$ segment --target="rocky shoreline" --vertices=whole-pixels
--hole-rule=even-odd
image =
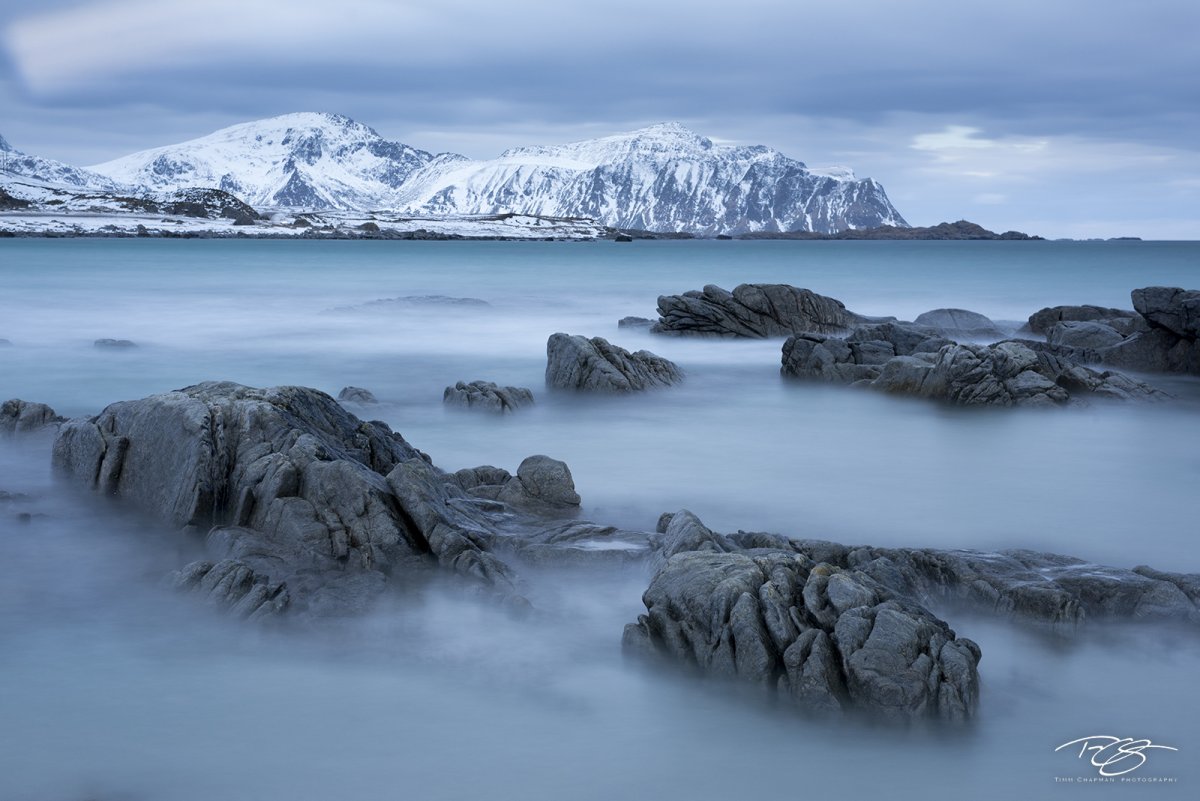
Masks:
[[[480,600],[524,615],[531,610],[521,573],[545,564],[586,569],[638,565],[649,574],[642,615],[612,636],[629,656],[760,689],[779,703],[810,715],[860,717],[904,724],[920,721],[961,724],[978,715],[980,647],[946,620],[960,614],[981,614],[1066,635],[1105,623],[1200,625],[1200,576],[1142,566],[1123,570],[1053,553],[872,547],[754,532],[716,533],[685,509],[663,515],[653,530],[628,530],[580,519],[581,498],[568,465],[543,453],[526,458],[513,470],[486,464],[449,474],[385,423],[355,416],[378,403],[371,391],[347,386],[336,399],[318,390],[292,386],[259,389],[229,382],[208,382],[110,406],[93,417],[64,420],[46,405],[10,399],[0,407],[0,435],[54,430],[53,465],[71,483],[138,511],[205,552],[169,575],[170,584],[237,618],[311,623],[364,613],[384,598],[440,576]],[[1134,340],[1138,368],[1195,372],[1200,292],[1153,286],[1132,291],[1134,310],[1061,306],[1034,312],[1026,328],[1048,340],[1014,339],[1004,325],[962,309],[933,310],[910,322],[857,315],[833,298],[786,285],[742,285],[729,292],[716,287],[660,298],[657,335],[780,339],[784,377],[849,384],[969,406],[1071,406],[1086,398],[1161,401],[1168,396],[1139,380],[1076,362],[1078,324],[1116,345]],[[630,352],[601,338],[555,333],[547,340],[547,389],[615,395],[666,390],[686,377],[680,366],[647,351]],[[533,402],[531,390],[476,381],[445,388],[446,404],[503,413]]]

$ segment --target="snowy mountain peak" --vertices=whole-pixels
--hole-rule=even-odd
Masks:
[[[390,195],[418,169],[434,158],[429,153],[383,139],[374,129],[339,114],[300,112],[234,125],[180,144],[143,151],[91,168],[119,182],[159,191],[194,186],[216,188],[235,194],[253,205],[350,209],[389,206]]]

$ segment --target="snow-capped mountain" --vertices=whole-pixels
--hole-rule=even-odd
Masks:
[[[516,148],[489,162],[439,158],[422,167],[400,191],[400,207],[412,212],[494,213],[508,211],[549,216],[578,216],[594,218],[616,227],[657,231],[685,231],[704,234],[802,230],[828,232],[885,225],[907,225],[877,182],[857,179],[845,167],[811,171],[805,165],[764,146],[720,146],[676,123],[666,123],[628,133],[558,146]]]
[[[616,228],[688,232],[705,235],[802,230],[824,232],[906,224],[875,180],[857,178],[846,168],[813,169],[766,146],[720,146],[676,123],[661,124],[628,133],[562,145],[514,148],[491,160],[473,160],[454,154],[435,155],[380,137],[374,130],[341,115],[297,113],[236,125],[184,143],[143,151],[83,170],[20,153],[21,174],[54,183],[135,195],[157,195],[193,188],[222,189],[261,209],[372,211],[387,210],[414,216],[519,214],[561,218],[588,218]]]
[[[10,178],[15,177],[31,179],[41,183],[101,191],[115,191],[119,188],[116,182],[105,176],[50,159],[25,153],[12,146],[0,135],[0,176]]]
[[[431,160],[434,156],[400,143],[387,141],[367,126],[340,115],[317,113],[296,113],[232,126],[184,143],[140,152],[89,168],[119,183],[153,192],[194,187],[211,187],[230,192],[254,206],[358,210],[391,207],[394,194],[413,172]]]

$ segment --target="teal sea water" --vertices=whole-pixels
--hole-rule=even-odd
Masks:
[[[937,307],[964,307],[1016,325],[1043,306],[1078,302],[1128,308],[1130,289],[1151,285],[1200,286],[1200,243],[711,242],[562,243],[0,240],[0,339],[0,397],[44,401],[67,415],[93,414],[109,403],[213,379],[372,390],[382,403],[370,409],[446,469],[492,463],[512,470],[526,454],[545,453],[569,462],[588,518],[648,531],[661,512],[690,508],[717,530],[764,530],[868,544],[1050,550],[1113,564],[1200,572],[1195,490],[1200,484],[1200,380],[1148,376],[1180,401],[1154,408],[1098,404],[1088,409],[970,411],[779,379],[779,343],[672,339],[615,325],[625,315],[653,317],[657,295],[746,282],[786,282],[839,298],[857,312],[908,318]],[[765,794],[1052,799],[1074,793],[1192,798],[1200,777],[1194,677],[1200,667],[1200,642],[1193,631],[1104,629],[1070,646],[992,620],[950,620],[983,647],[984,700],[978,725],[962,738],[825,728],[774,712],[723,687],[645,672],[619,657],[620,627],[637,616],[646,574],[536,574],[531,592],[546,616],[523,624],[440,593],[354,622],[330,640],[244,631],[158,588],[156,581],[180,556],[153,524],[54,485],[45,439],[0,443],[0,490],[29,493],[29,523],[0,505],[0,798],[582,798],[738,798]],[[679,388],[632,398],[563,398],[542,389],[546,337],[557,331],[598,336],[670,357],[688,373]],[[1053,778],[1085,776],[1086,764],[1052,748],[1088,733],[1146,737],[1181,749],[1157,754],[1143,773],[1179,778],[1176,784],[1065,787]],[[528,412],[497,420],[444,410],[443,387],[474,378],[533,388],[539,403]],[[371,301],[426,296],[479,299],[483,304]],[[95,349],[101,337],[134,340],[134,349]]]

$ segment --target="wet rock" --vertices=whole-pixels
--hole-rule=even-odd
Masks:
[[[15,434],[32,432],[47,427],[61,424],[66,419],[56,414],[55,410],[46,404],[11,399],[0,405],[0,434]]]
[[[132,340],[122,339],[102,338],[94,341],[94,347],[109,349],[125,349],[137,346]]]
[[[1145,384],[1111,371],[1096,371],[1063,357],[1053,349],[1039,349],[1014,340],[990,345],[957,344],[934,338],[920,339],[920,330],[894,324],[864,327],[846,339],[810,333],[789,338],[783,345],[781,371],[784,376],[865,386],[889,393],[909,395],[966,406],[1057,406],[1095,396],[1123,400],[1163,400],[1169,396]],[[862,342],[868,336],[877,338]]]
[[[349,581],[381,582],[385,572],[402,583],[405,569],[419,562],[430,562],[481,581],[502,594],[512,590],[507,572],[478,539],[463,532],[474,524],[466,494],[453,479],[430,465],[427,458],[381,422],[361,422],[326,394],[302,387],[252,388],[226,382],[209,382],[173,392],[110,405],[99,416],[64,423],[54,446],[55,467],[85,485],[117,497],[170,524],[197,528],[230,527],[242,532],[237,537],[271,556],[271,579],[288,583],[294,600],[305,589],[292,579],[300,575],[320,576],[313,588]],[[346,579],[347,572],[364,578]]]
[[[527,388],[507,386],[501,387],[492,382],[478,381],[467,383],[459,381],[452,387],[448,387],[444,390],[443,403],[451,407],[480,410],[497,413],[509,413],[534,404],[533,393]]]
[[[918,316],[913,322],[917,326],[933,329],[952,338],[983,339],[997,339],[1005,335],[990,318],[976,312],[953,308],[944,308],[926,312]]]
[[[1120,325],[1119,321],[1132,321],[1141,317],[1135,311],[1089,305],[1077,305],[1075,306],[1059,306],[1043,308],[1028,318],[1028,327],[1035,334],[1047,335],[1058,322],[1102,322],[1114,327]],[[1132,323],[1126,322],[1123,327],[1129,327]]]
[[[783,284],[742,284],[729,291],[713,285],[705,286],[702,291],[691,291],[678,295],[659,296],[658,300],[659,320],[651,330],[657,333],[668,334],[758,338],[781,337],[807,332],[831,333],[844,331],[855,323],[866,322],[865,318],[847,311],[841,302],[805,289]]]
[[[757,548],[728,551],[733,541],[713,535],[690,512],[674,514],[656,545],[675,552],[666,558],[643,597],[647,612],[625,630],[623,645],[633,654],[654,654],[697,668],[700,672],[775,689],[805,711],[822,714],[855,711],[902,722],[926,718],[958,721],[970,718],[977,708],[979,650],[922,607],[899,599],[868,576],[814,560],[800,553]],[[702,550],[682,550],[697,543]]]
[[[370,391],[363,388],[351,386],[346,386],[338,393],[337,400],[340,402],[346,402],[362,404],[374,404],[378,403],[376,396]]]
[[[565,511],[573,513],[579,509],[580,496],[576,493],[572,475],[567,465],[563,462],[544,455],[534,455],[523,460],[519,466],[516,475],[507,480],[497,495],[497,500],[520,508],[559,512]]]
[[[631,353],[599,337],[593,338],[556,333],[549,338],[547,345],[546,385],[552,388],[595,392],[624,393],[674,385],[683,380],[683,374],[676,365],[666,359],[644,350]]]

